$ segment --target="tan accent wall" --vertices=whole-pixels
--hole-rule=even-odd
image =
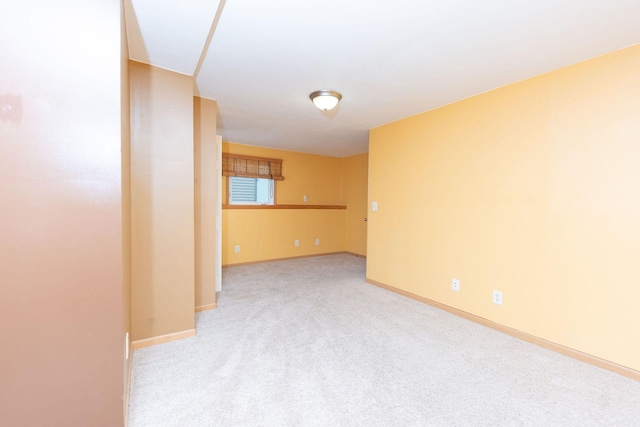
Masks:
[[[216,303],[216,216],[218,199],[217,186],[220,179],[220,173],[216,166],[217,157],[216,142],[216,125],[217,105],[215,101],[194,96],[193,100],[194,116],[194,132],[195,208],[195,307],[210,307]]]
[[[638,302],[640,298],[640,220],[640,119],[640,44],[371,130],[370,137],[369,168],[369,202],[378,201],[378,212],[369,212],[367,278],[377,281],[544,339],[640,371],[640,338]],[[503,305],[492,303],[492,290],[503,291]],[[451,278],[460,279],[460,292],[451,291]]]
[[[122,206],[121,193],[122,82],[121,59],[121,19],[120,2],[103,0],[92,1],[68,0],[64,6],[48,1],[10,2],[4,4],[0,16],[0,58],[0,98],[13,107],[9,115],[4,108],[0,120],[0,355],[0,423],[4,426],[123,426],[123,370],[124,350]]]
[[[345,250],[351,253],[366,256],[367,236],[367,222],[364,221],[367,216],[368,167],[368,153],[365,153],[347,157],[341,159],[341,184],[342,204],[347,206],[345,217]]]
[[[191,77],[140,63],[130,61],[130,74],[132,121],[131,156],[132,321],[133,340],[139,340],[194,329],[194,218],[193,85]]]

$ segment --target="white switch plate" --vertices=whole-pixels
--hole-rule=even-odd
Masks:
[[[294,243],[296,247],[299,246],[299,240],[295,240]]]
[[[454,278],[453,280],[452,278],[452,290],[455,291],[460,291],[460,282],[459,280]]]
[[[502,305],[503,301],[502,294],[502,292],[497,290],[494,290],[493,293],[493,301],[495,304]]]
[[[236,245],[234,249],[235,254],[236,253],[239,253],[240,251],[240,246],[238,245]]]
[[[308,196],[306,195],[303,196],[303,201],[306,202],[308,201]]]
[[[315,243],[317,247],[318,246],[320,245],[320,239],[316,239]]]
[[[373,202],[372,203],[372,211],[375,212],[378,210],[378,205],[376,201],[375,201]]]

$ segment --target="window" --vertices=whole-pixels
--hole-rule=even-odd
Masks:
[[[275,181],[285,180],[282,174],[282,160],[278,159],[264,158],[223,153],[222,158],[222,175],[228,177],[228,203],[238,205],[275,205]]]
[[[235,177],[229,177],[229,204],[253,204],[274,205],[274,179],[255,178]]]

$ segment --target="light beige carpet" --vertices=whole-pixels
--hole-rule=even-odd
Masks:
[[[197,337],[138,350],[134,353],[130,403],[130,427],[207,426],[467,426],[527,425],[532,426],[640,426],[640,383],[552,352],[365,283],[365,260],[348,255],[334,255],[225,269],[217,309],[197,314]]]

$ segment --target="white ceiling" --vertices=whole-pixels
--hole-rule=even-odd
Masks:
[[[191,0],[187,1],[165,0],[125,0],[124,2],[130,57],[135,60],[188,75],[193,75],[201,56],[219,4],[219,0]]]
[[[219,107],[218,132],[227,141],[341,157],[367,151],[369,129],[495,88],[640,42],[640,0],[394,0],[226,0],[125,0],[131,59],[194,76],[201,60],[196,82],[200,95],[217,100]],[[337,109],[323,114],[313,106],[307,95],[318,89],[338,90],[344,97]]]

